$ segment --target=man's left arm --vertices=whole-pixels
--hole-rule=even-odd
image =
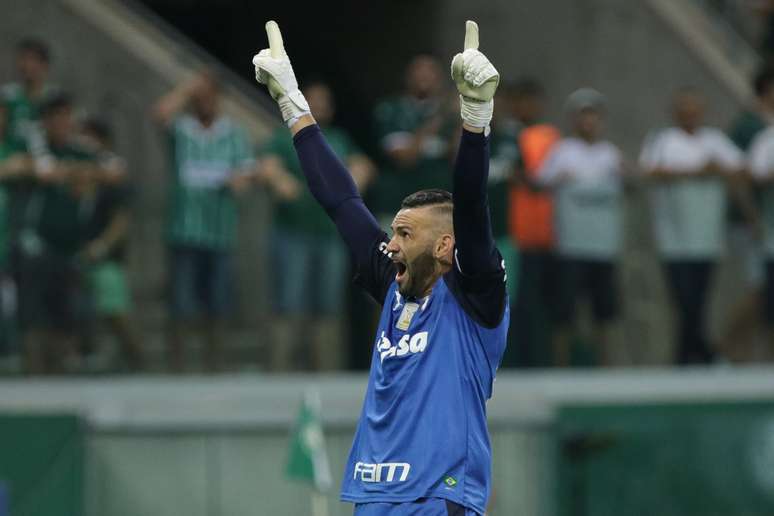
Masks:
[[[489,61],[478,49],[478,30],[475,23],[468,21],[466,27],[465,50],[452,60],[452,75],[460,93],[461,116],[463,120],[463,129],[454,171],[454,206],[453,219],[456,245],[455,249],[453,289],[468,313],[484,326],[493,327],[498,325],[504,313],[506,299],[505,288],[505,274],[501,256],[496,247],[492,233],[487,194],[487,185],[490,157],[488,132],[493,110],[493,96],[499,81],[499,74]]]

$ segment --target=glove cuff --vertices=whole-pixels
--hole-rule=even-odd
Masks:
[[[493,107],[494,103],[492,98],[488,101],[481,101],[470,98],[460,94],[460,107],[461,117],[464,122],[473,127],[479,127],[484,128],[488,126],[492,118],[493,112]]]
[[[300,117],[311,113],[307,102],[300,90],[294,90],[294,91],[281,95],[277,100],[281,113],[284,122],[290,127],[295,124]]]

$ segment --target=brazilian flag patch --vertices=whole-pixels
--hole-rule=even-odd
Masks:
[[[451,488],[455,487],[458,483],[456,479],[451,476],[447,476],[443,481],[447,486]]]

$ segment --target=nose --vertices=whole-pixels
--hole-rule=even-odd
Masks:
[[[387,251],[391,253],[396,253],[400,251],[400,249],[396,242],[396,238],[394,236],[389,242],[387,246]]]

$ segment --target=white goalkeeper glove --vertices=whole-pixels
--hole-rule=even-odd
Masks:
[[[451,64],[451,75],[460,94],[461,117],[465,123],[471,126],[484,128],[488,126],[491,120],[493,112],[493,97],[498,86],[500,77],[497,71],[485,55],[478,50],[479,43],[478,28],[476,22],[468,20],[466,24],[464,51],[455,55]]]
[[[270,48],[262,50],[252,58],[255,69],[255,76],[258,83],[266,85],[271,95],[278,104],[285,123],[290,127],[302,116],[310,114],[310,109],[308,103],[299,89],[291,63],[285,51],[281,33],[276,21],[268,21],[265,26]]]

